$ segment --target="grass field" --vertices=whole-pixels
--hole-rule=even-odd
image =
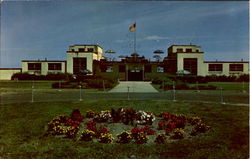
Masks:
[[[217,87],[217,89],[218,89],[222,88],[223,90],[230,91],[242,91],[244,90],[248,92],[249,90],[249,82],[241,83],[243,82],[209,82],[206,84],[197,84],[200,85],[205,86],[212,85]],[[154,88],[155,88],[160,92],[164,91],[161,88],[160,90],[160,85],[156,84],[152,84]],[[198,85],[196,84],[189,84],[190,87],[195,87]]]
[[[115,158],[146,158],[155,159],[159,158],[166,159],[218,159],[246,159],[250,156],[248,154],[249,144],[249,107],[236,106],[232,105],[209,104],[154,101],[147,100],[145,101],[98,101],[76,102],[61,102],[39,103],[6,104],[0,105],[0,158],[38,158],[42,159],[47,158]],[[53,118],[61,114],[70,114],[72,109],[79,108],[82,113],[90,109],[97,111],[121,107],[140,109],[150,111],[157,114],[163,111],[174,113],[181,113],[192,116],[199,116],[209,125],[213,127],[209,132],[190,138],[180,140],[170,143],[162,145],[152,144],[141,145],[129,144],[104,144],[75,141],[53,137],[44,137],[45,131],[45,125]]]

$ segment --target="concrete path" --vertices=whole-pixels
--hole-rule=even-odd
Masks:
[[[142,92],[147,93],[158,92],[150,83],[152,82],[144,82],[138,81],[140,82],[134,81],[127,81],[125,82],[120,82],[116,87],[109,91],[110,92],[128,92],[128,86],[129,88],[129,92]]]

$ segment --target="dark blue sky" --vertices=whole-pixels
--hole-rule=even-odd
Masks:
[[[129,1],[97,1],[93,2],[89,1],[25,1],[21,2],[9,1],[5,1],[1,3],[1,42],[0,67],[21,67],[20,60],[29,60],[44,59],[46,56],[48,60],[66,60],[66,52],[69,45],[78,44],[98,44],[103,47],[104,51],[109,49],[117,51],[116,56],[123,55],[130,55],[133,51],[133,33],[129,32],[129,26],[136,21],[137,25],[136,31],[137,37],[137,51],[139,54],[152,59],[153,51],[159,49],[165,51],[170,46],[174,44],[192,44],[201,46],[205,54],[205,61],[218,60],[223,60],[227,61],[234,60],[248,60],[249,48],[249,44],[248,40],[249,36],[248,2],[226,1],[174,1],[170,2],[166,1],[139,1],[135,2]]]

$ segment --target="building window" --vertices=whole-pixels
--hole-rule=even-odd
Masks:
[[[95,50],[92,48],[88,48],[88,50],[87,48],[88,52],[93,52]]]
[[[222,71],[223,69],[223,65],[221,64],[209,64],[209,71]]]
[[[81,72],[82,71],[87,69],[87,59],[85,58],[73,58],[73,74],[77,74]]]
[[[107,68],[107,66],[105,65],[100,65],[100,71],[102,72],[106,72]]]
[[[186,49],[186,52],[192,52],[192,49]]]
[[[61,63],[48,63],[48,70],[61,70]]]
[[[41,70],[41,63],[28,63],[28,70]]]
[[[197,75],[197,58],[184,58],[183,62],[184,60],[184,70],[190,71],[189,72],[193,75]]]
[[[177,52],[183,52],[183,49],[181,48],[177,48]]]
[[[151,65],[145,65],[144,70],[146,71],[144,72],[150,73],[152,68],[151,69]]]
[[[106,72],[113,72],[113,67],[111,66],[107,66]]]
[[[158,66],[157,69],[158,74],[159,73],[163,73],[164,72],[164,68],[162,66]]]
[[[125,65],[119,65],[119,72],[125,72],[126,68],[125,69]]]
[[[243,71],[243,64],[230,64],[229,67],[230,71]]]
[[[83,48],[79,48],[78,51],[80,52],[84,52],[86,50]]]

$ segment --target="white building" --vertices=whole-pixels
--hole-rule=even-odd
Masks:
[[[163,69],[164,65],[164,70],[160,72],[162,72],[175,74],[178,70],[179,71],[185,70],[191,72],[191,74],[199,76],[215,75],[236,76],[244,74],[249,74],[249,62],[241,61],[204,61],[204,52],[202,51],[200,46],[192,45],[173,45],[168,48],[168,54],[162,62],[159,62]],[[76,74],[84,70],[88,70],[94,73],[96,68],[93,61],[97,61],[96,64],[103,59],[103,49],[98,45],[74,45],[70,46],[66,53],[67,55],[67,61],[60,61],[38,60],[22,60],[22,68],[17,68],[13,69],[9,68],[0,68],[0,80],[10,80],[12,75],[19,72],[26,73],[41,75],[45,75],[51,73],[67,73]],[[137,71],[142,72],[140,76],[144,76],[144,69]],[[122,63],[116,62],[121,68]],[[139,62],[138,64],[138,68],[145,68],[144,67],[139,67]],[[147,65],[154,64],[149,62]],[[113,71],[109,73],[118,73]],[[143,77],[139,79],[145,79]],[[135,63],[135,64],[137,68],[137,64]],[[114,64],[114,62],[111,63]]]

